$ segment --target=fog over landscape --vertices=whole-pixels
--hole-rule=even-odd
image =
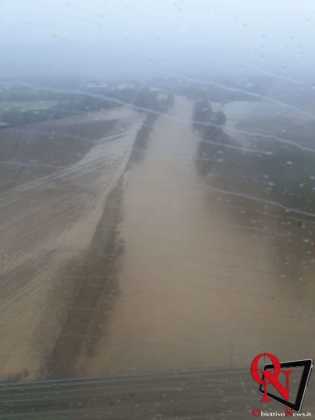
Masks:
[[[286,78],[298,78],[311,77],[311,68],[314,64],[313,43],[315,32],[315,4],[310,0],[295,1],[291,0],[265,1],[209,0],[164,0],[160,2],[152,0],[116,0],[68,1],[31,0],[27,1],[3,0],[1,4],[0,46],[2,51],[0,73],[2,77],[8,76],[45,75],[49,74],[107,78],[116,77],[141,78],[171,72],[207,76],[223,72],[229,74],[270,72]]]

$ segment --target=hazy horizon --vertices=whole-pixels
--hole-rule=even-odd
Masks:
[[[228,0],[224,1],[190,0],[157,2],[152,0],[124,1],[79,0],[75,2],[59,0],[52,2],[47,0],[22,2],[15,0],[3,0],[1,8],[0,44],[2,52],[0,77],[22,77],[37,76],[97,78],[107,79],[116,78],[147,78],[163,75],[189,74],[193,75],[216,74],[262,74],[267,73],[298,80],[311,76],[314,60],[312,53],[315,30],[315,4],[308,0],[298,2],[280,0],[276,3],[270,0],[260,2]]]

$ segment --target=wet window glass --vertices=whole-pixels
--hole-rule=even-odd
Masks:
[[[315,354],[314,324],[315,320],[315,83],[314,66],[315,4],[310,0],[290,1],[208,0],[90,0],[28,0],[1,0],[0,35],[0,419],[87,418],[145,419],[245,418],[259,403],[258,388],[249,375],[250,363],[257,353],[272,352],[282,361],[312,359]],[[308,390],[305,406],[315,412],[315,400]]]

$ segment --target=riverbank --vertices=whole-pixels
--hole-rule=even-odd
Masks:
[[[48,372],[44,366],[49,359],[72,309],[71,304],[75,301],[77,292],[82,281],[76,270],[78,261],[83,262],[87,251],[94,240],[95,229],[102,217],[108,196],[117,184],[127,164],[137,133],[143,123],[143,117],[136,112],[124,108],[114,111],[116,124],[110,139],[104,134],[83,157],[69,166],[56,170],[51,174],[33,179],[8,190],[2,195],[0,205],[1,261],[0,332],[2,337],[0,377],[12,379],[29,379],[41,377],[43,371]],[[112,117],[98,114],[88,116],[90,123]],[[74,264],[74,274],[69,268]]]

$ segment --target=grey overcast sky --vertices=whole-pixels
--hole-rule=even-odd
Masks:
[[[195,73],[222,68],[231,70],[253,68],[295,76],[300,72],[310,71],[314,62],[313,55],[315,35],[315,1],[309,0],[116,0],[0,0],[0,46],[1,50],[0,75],[62,74],[95,77],[130,76],[169,71]]]

